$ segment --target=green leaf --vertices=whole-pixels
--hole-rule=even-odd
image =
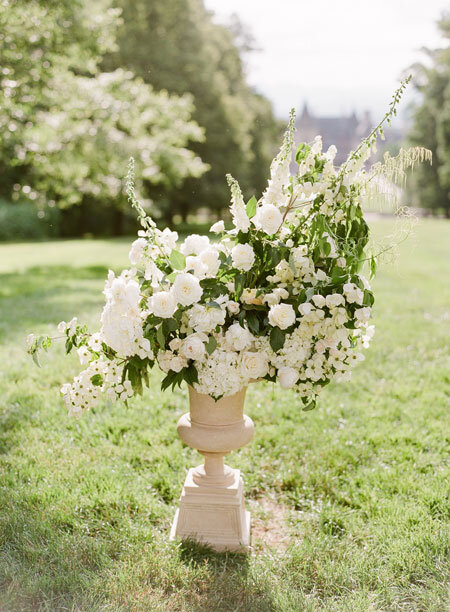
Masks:
[[[255,216],[257,207],[257,201],[255,197],[256,196],[252,196],[248,202],[246,206],[246,212],[249,219],[253,218]]]
[[[32,358],[35,364],[39,367],[41,367],[38,357],[37,353],[36,351],[32,353]]]
[[[249,310],[246,314],[246,318],[249,330],[254,334],[256,335],[259,333],[260,325],[259,319],[256,312],[253,310]]]
[[[103,378],[101,374],[97,374],[93,376],[90,378],[91,382],[94,386],[101,386],[103,383]]]
[[[206,304],[207,309],[208,308],[214,308],[221,309],[221,305],[214,301],[211,301]]]
[[[179,329],[179,323],[173,318],[168,318],[163,321],[163,323],[165,335],[168,335],[169,332],[173,332]]]
[[[165,337],[162,323],[158,328],[157,331],[157,335],[156,337],[159,344],[161,348],[164,348],[165,346]]]
[[[284,345],[286,332],[277,327],[273,327],[270,334],[270,344],[273,350],[276,352],[281,349]]]
[[[308,411],[313,410],[316,406],[316,402],[317,401],[313,400],[310,402],[305,406],[304,406],[302,410],[304,411]]]
[[[210,336],[206,345],[206,349],[209,355],[210,355],[213,353],[217,346],[217,342],[215,338],[212,336]]]
[[[289,262],[288,260],[289,266],[294,275],[296,275],[296,268],[294,258],[294,254],[291,252],[289,256]]]
[[[173,268],[177,270],[183,270],[186,266],[186,259],[184,255],[180,252],[173,249],[170,255],[169,260]]]

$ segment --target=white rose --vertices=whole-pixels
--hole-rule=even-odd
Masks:
[[[326,302],[325,298],[321,295],[319,294],[317,294],[312,296],[312,300],[314,303],[318,308],[322,308],[325,304]]]
[[[255,259],[255,255],[253,249],[250,245],[246,244],[237,244],[231,251],[233,266],[240,270],[246,271],[250,270],[253,264]]]
[[[269,235],[275,234],[280,227],[283,219],[280,211],[274,204],[263,204],[257,211],[252,220],[257,229],[260,229]]]
[[[269,366],[265,353],[247,351],[242,354],[241,369],[242,374],[249,380],[253,380],[264,377],[268,372]]]
[[[201,339],[197,335],[192,334],[183,340],[181,345],[180,354],[185,357],[189,359],[197,360],[201,360],[205,355],[205,346]]]
[[[279,327],[281,329],[286,329],[294,324],[296,318],[294,308],[289,304],[278,304],[271,306],[268,317],[270,325]]]
[[[234,350],[239,351],[249,348],[254,338],[252,334],[246,328],[242,328],[240,324],[236,322],[229,327],[225,334],[225,338],[227,342]]]
[[[226,303],[226,306],[230,314],[236,314],[238,313],[240,308],[238,303],[234,301],[231,300]]]
[[[210,242],[208,236],[201,236],[196,234],[192,234],[187,237],[181,246],[180,251],[185,255],[198,255],[204,250],[209,247]]]
[[[182,273],[177,275],[172,288],[173,290],[174,296],[177,302],[185,306],[193,304],[199,301],[203,292],[198,279],[191,274],[187,273]]]
[[[168,318],[172,317],[175,312],[177,308],[177,304],[173,295],[171,291],[162,291],[157,293],[156,293],[151,297],[149,298],[147,303],[150,312],[158,317],[164,318]]]
[[[208,270],[206,265],[204,265],[199,256],[186,256],[186,262],[185,271],[192,271],[195,276],[200,279],[205,278]]]
[[[176,355],[171,358],[170,363],[170,370],[171,370],[177,373],[181,371],[183,368],[187,366],[187,359],[179,355]]]
[[[225,221],[221,220],[212,225],[210,228],[210,232],[215,233],[220,233],[224,231],[225,231],[225,227],[224,222]]]
[[[282,388],[288,389],[293,387],[297,381],[299,377],[299,373],[294,369],[286,366],[279,368],[278,373],[278,377],[280,384]]]

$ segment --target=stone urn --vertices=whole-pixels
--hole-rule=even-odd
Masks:
[[[189,386],[190,412],[185,414],[179,419],[177,429],[182,440],[188,445],[198,450],[204,457],[204,464],[189,469],[172,526],[170,538],[192,539],[209,545],[217,551],[245,551],[250,546],[250,513],[245,509],[242,478],[238,469],[234,469],[224,464],[224,455],[247,444],[253,438],[254,426],[252,420],[243,413],[246,387],[234,395],[216,401],[209,396],[198,393],[194,388]]]

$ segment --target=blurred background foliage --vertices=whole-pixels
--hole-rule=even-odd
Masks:
[[[247,197],[263,191],[269,164],[278,144],[283,124],[274,117],[271,103],[247,84],[245,73],[245,55],[253,50],[252,37],[236,19],[227,26],[216,24],[200,0],[0,0],[0,221],[0,239],[30,239],[56,236],[119,235],[133,232],[137,227],[123,192],[123,178],[129,156],[137,158],[138,190],[156,218],[169,225],[217,218],[230,202],[225,176],[228,171],[238,179]],[[415,173],[414,193],[416,206],[427,207],[435,213],[450,215],[450,56],[448,48],[428,52],[424,65],[414,67],[416,88],[421,92],[421,105],[416,108],[410,141],[430,148],[435,156],[432,168],[425,165]],[[448,15],[439,24],[448,41],[450,30]]]

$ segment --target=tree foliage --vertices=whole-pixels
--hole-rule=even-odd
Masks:
[[[433,155],[433,165],[423,164],[414,171],[414,175],[416,202],[418,206],[429,208],[435,212],[442,212],[450,218],[450,48],[448,43],[450,39],[450,13],[446,13],[439,22],[439,27],[447,44],[443,48],[434,50],[426,50],[428,62],[414,66],[415,80],[415,85],[421,96],[421,103],[414,111],[414,124],[409,136],[411,143],[423,146],[431,150]]]
[[[193,95],[195,108],[194,119],[205,128],[205,140],[193,144],[193,149],[211,168],[199,181],[190,178],[178,189],[163,193],[158,188],[157,193],[162,201],[166,197],[166,214],[168,218],[176,212],[184,215],[202,206],[219,211],[227,206],[229,198],[225,177],[227,171],[237,177],[247,195],[262,190],[270,161],[281,129],[273,116],[271,105],[265,98],[253,92],[246,82],[242,55],[249,46],[249,38],[238,24],[228,27],[216,24],[200,0],[116,0],[116,6],[122,9],[123,24],[118,33],[118,50],[106,59],[107,70],[126,65],[158,90],[163,89],[179,95],[189,92]]]
[[[91,216],[95,216],[98,209],[104,207],[109,209],[124,206],[126,201],[122,193],[122,179],[129,155],[134,155],[139,161],[139,174],[147,185],[162,185],[166,188],[177,186],[188,176],[199,176],[208,168],[188,146],[189,142],[203,140],[203,130],[190,118],[193,110],[192,95],[178,96],[156,91],[129,71],[118,68],[108,73],[102,72],[99,66],[104,54],[114,52],[116,32],[120,21],[120,10],[111,6],[111,0],[3,0],[0,15],[0,54],[1,58],[0,121],[2,136],[0,143],[0,195],[10,199],[30,198],[42,207],[46,202],[64,208],[79,205],[87,207]]]

